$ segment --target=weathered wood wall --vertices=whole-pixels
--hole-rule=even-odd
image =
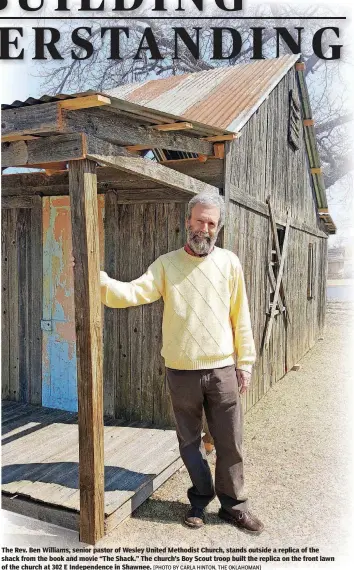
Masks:
[[[244,270],[258,359],[254,372],[252,388],[246,395],[246,410],[255,404],[269,388],[297,363],[323,333],[325,313],[326,254],[327,243],[318,221],[315,202],[308,167],[304,138],[298,151],[292,150],[287,140],[288,131],[289,91],[297,88],[295,71],[291,70],[242,130],[242,137],[229,145],[225,166],[225,194],[229,204],[224,247],[233,251],[239,256]],[[287,255],[283,279],[290,322],[285,320],[281,314],[276,316],[268,348],[261,351],[263,337],[266,326],[271,291],[268,273],[268,265],[271,259],[272,236],[266,199],[269,194],[276,219],[285,220],[287,208],[290,208],[291,220]],[[310,243],[314,244],[314,295],[312,299],[307,299],[308,265],[308,249]]]
[[[2,209],[2,374],[2,398],[23,402],[40,404],[42,383],[41,343],[42,333],[40,326],[42,311],[42,209],[40,196],[30,198],[14,198],[5,200]]]
[[[104,336],[104,409],[106,414],[136,420],[152,421],[157,425],[173,425],[173,419],[167,387],[164,360],[160,354],[162,343],[162,329],[163,299],[150,304],[118,310],[105,307]],[[105,268],[110,277],[123,281],[130,281],[142,275],[156,258],[165,253],[182,247],[185,243],[185,218],[188,204],[171,203],[167,204],[148,204],[128,205],[118,203],[119,199],[115,193],[107,193],[105,200]],[[220,246],[221,233],[216,244]]]

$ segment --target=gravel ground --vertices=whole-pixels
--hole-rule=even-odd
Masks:
[[[196,531],[182,525],[181,521],[187,505],[186,490],[190,484],[188,473],[183,468],[158,489],[134,514],[100,542],[100,546],[152,546],[263,547],[317,547],[322,555],[336,557],[336,563],[329,564],[331,568],[343,568],[341,564],[348,560],[345,554],[349,548],[351,525],[352,483],[351,424],[353,367],[349,356],[352,350],[354,304],[332,301],[328,306],[325,336],[301,361],[301,369],[291,372],[274,386],[246,415],[244,444],[246,489],[250,502],[250,508],[265,524],[265,531],[258,537],[250,536],[223,522],[217,516],[219,504],[216,498],[209,506],[205,526]],[[27,545],[78,545],[77,534],[11,514],[4,514],[6,525],[4,543]],[[210,454],[209,461],[214,471],[215,455]],[[309,568],[318,566],[311,563]]]

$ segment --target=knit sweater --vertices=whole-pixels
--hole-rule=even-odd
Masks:
[[[101,271],[101,300],[107,307],[122,308],[150,303],[162,297],[164,302],[164,309],[162,327],[162,347],[161,354],[165,360],[165,365],[170,368],[192,370],[222,367],[236,363],[237,368],[250,372],[257,356],[252,333],[249,309],[242,268],[238,257],[231,251],[214,246],[212,252],[203,257],[190,255],[183,248],[163,254],[154,261],[143,275],[130,282],[117,281],[109,277],[106,272]]]

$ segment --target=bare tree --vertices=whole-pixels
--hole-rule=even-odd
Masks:
[[[112,26],[112,20],[69,22],[62,25],[60,51],[64,59],[60,61],[46,62],[40,66],[39,71],[43,87],[48,94],[83,91],[90,89],[105,91],[122,84],[178,74],[212,69],[217,66],[249,62],[253,55],[253,27],[263,27],[263,54],[265,58],[276,57],[276,27],[285,27],[296,41],[302,34],[302,57],[306,64],[306,74],[322,164],[324,165],[324,177],[327,190],[343,183],[351,193],[352,169],[351,155],[353,146],[350,131],[351,116],[347,85],[342,71],[352,64],[344,49],[340,60],[319,59],[313,52],[312,39],[316,30],[329,24],[324,20],[308,20],[304,23],[300,16],[315,17],[337,15],[327,6],[306,8],[269,4],[249,8],[247,14],[253,20],[237,20],[237,28],[243,39],[242,52],[232,59],[221,61],[213,60],[213,27],[231,28],[235,25],[229,20],[200,20],[192,23],[188,20],[157,20],[146,18],[142,12],[135,20],[119,20],[119,28],[129,28],[129,38],[122,30],[120,40],[121,60],[110,59],[110,38],[108,32],[101,39],[101,28]],[[71,37],[72,29],[79,26],[90,26],[92,31],[90,39],[93,46],[93,54],[88,60],[76,60],[71,58],[73,47]],[[171,31],[171,27],[185,27],[192,39],[196,39],[197,32],[196,27],[200,28],[200,58],[195,60],[188,48],[180,41],[177,60],[175,56],[175,39]],[[148,50],[142,50],[137,54],[139,44],[147,27],[151,28],[162,58],[152,60]],[[225,54],[231,52],[231,34],[225,34],[223,49]],[[281,54],[292,53],[284,41],[280,43]],[[288,20],[290,16],[298,15],[300,20]],[[260,16],[267,16],[270,20],[259,20]],[[80,57],[84,52],[76,48],[76,52]]]

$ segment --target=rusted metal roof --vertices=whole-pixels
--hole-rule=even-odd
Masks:
[[[287,55],[282,57],[226,67],[220,67],[207,71],[186,74],[126,85],[100,93],[114,100],[115,106],[138,116],[148,109],[161,120],[165,117],[173,120],[187,120],[198,126],[211,127],[220,132],[238,132],[299,58],[299,55]],[[3,105],[2,109],[32,105],[86,95],[97,90],[69,95],[61,94],[54,96],[44,95],[40,99],[30,98],[25,101],[16,101],[9,105]]]
[[[141,105],[155,110],[178,115],[185,120],[215,127],[230,132],[237,132],[246,122],[299,58],[299,55],[287,55],[279,58],[264,60],[227,67],[220,67],[212,70],[175,76],[160,80],[151,80],[136,84],[127,91],[126,86],[118,87],[105,93],[109,96]]]

